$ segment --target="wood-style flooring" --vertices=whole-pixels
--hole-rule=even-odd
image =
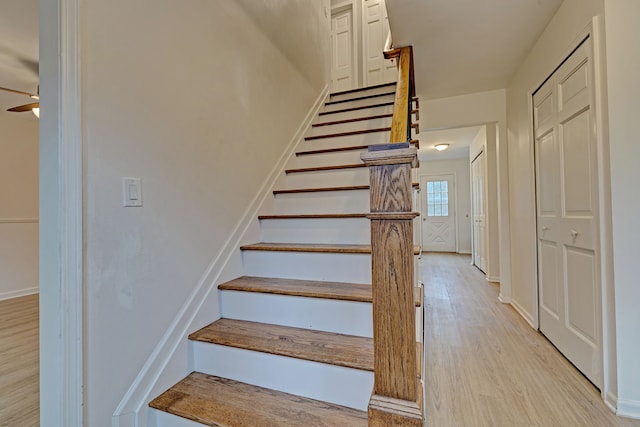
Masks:
[[[31,427],[39,425],[39,317],[38,294],[23,297],[0,301],[0,427]]]
[[[425,285],[426,414],[428,426],[484,426],[597,427],[620,426],[640,426],[640,421],[617,417],[605,406],[597,389],[589,382],[539,333],[531,328],[512,307],[498,301],[498,285],[487,282],[483,274],[470,264],[470,256],[425,253],[420,261],[420,275]]]

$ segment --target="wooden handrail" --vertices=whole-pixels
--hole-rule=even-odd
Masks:
[[[399,48],[398,71],[398,77],[396,89],[395,100],[390,139],[390,143],[402,143],[411,140],[411,109],[412,99],[415,95],[415,91],[413,79],[413,68],[412,49],[409,45],[408,47]]]
[[[360,155],[370,171],[370,201],[371,213],[367,216],[371,222],[372,271],[374,339],[374,390],[369,403],[368,416],[370,427],[422,427],[424,419],[422,404],[422,386],[417,377],[419,361],[415,353],[416,330],[413,294],[414,283],[413,221],[417,213],[412,212],[413,206],[411,168],[417,166],[417,150],[409,142],[411,138],[411,108],[414,95],[411,47],[397,48],[398,78],[390,141],[389,145],[369,147],[369,151]]]

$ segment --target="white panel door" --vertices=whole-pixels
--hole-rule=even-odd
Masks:
[[[533,96],[536,168],[538,271],[540,329],[566,357],[598,387],[602,387],[601,326],[601,307],[599,271],[599,252],[596,139],[593,106],[593,85],[590,56],[590,40],[588,39],[572,54]]]
[[[454,176],[450,174],[445,175],[431,176],[424,178],[422,183],[423,199],[425,204],[422,215],[423,222],[422,233],[423,251],[452,252],[456,252],[456,243],[454,202],[455,198]]]
[[[336,92],[353,89],[355,78],[354,71],[354,64],[353,37],[354,33],[353,28],[353,13],[351,8],[332,14],[332,31],[331,35],[332,45],[332,92]]]
[[[363,31],[365,80],[365,84],[368,86],[392,82],[397,80],[397,68],[394,60],[386,60],[383,55],[384,47],[389,30],[388,20],[384,0],[365,0],[363,6],[364,26]]]
[[[485,179],[485,156],[483,151],[471,162],[472,194],[472,218],[473,216],[472,229],[473,239],[472,254],[473,264],[478,267],[481,271],[486,272],[486,225],[485,218],[486,214]]]

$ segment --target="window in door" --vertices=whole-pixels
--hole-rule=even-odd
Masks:
[[[427,216],[432,217],[444,217],[449,216],[448,181],[427,181]]]

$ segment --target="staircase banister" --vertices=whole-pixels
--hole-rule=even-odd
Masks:
[[[415,95],[412,47],[407,46],[399,48],[398,71],[398,78],[396,88],[390,143],[402,143],[411,140],[411,112],[412,100]]]

